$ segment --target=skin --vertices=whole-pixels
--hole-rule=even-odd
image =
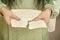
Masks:
[[[33,21],[44,20],[46,23],[47,25],[49,22],[51,13],[51,9],[49,8],[45,9],[44,11],[42,11],[41,15],[38,16],[31,21]]]
[[[21,19],[15,15],[14,14],[13,12],[5,8],[1,8],[0,11],[2,13],[5,20],[8,25],[11,26],[11,19],[14,19],[18,21]]]
[[[11,19],[14,19],[18,21],[20,20],[20,18],[13,14],[14,13],[9,10],[5,8],[1,8],[0,11],[2,13],[5,20],[8,25],[11,26]],[[51,13],[51,9],[48,8],[43,11],[41,12],[43,13],[32,20],[33,21],[44,20],[47,24],[49,22]]]

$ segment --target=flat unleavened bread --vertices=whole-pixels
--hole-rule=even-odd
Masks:
[[[26,28],[27,23],[28,24],[28,21],[29,21],[35,18],[36,17],[41,14],[41,11],[40,10],[32,10],[32,9],[13,9],[11,10],[16,16],[20,17],[21,20],[20,21],[16,21],[17,20],[11,19],[11,24],[12,24],[12,27],[23,27]],[[37,28],[38,25],[40,27],[40,24],[41,24],[41,27],[43,26],[43,27],[46,27],[45,23],[43,21],[38,21],[38,22],[31,22],[29,23],[29,27],[30,29]],[[31,24],[33,24],[31,25]],[[39,23],[40,22],[40,23]],[[35,25],[36,24],[36,25]],[[34,27],[35,26],[35,27]]]
[[[40,28],[47,28],[47,26],[45,22],[46,21],[40,20],[38,21],[33,21],[29,23],[29,29],[33,29]]]

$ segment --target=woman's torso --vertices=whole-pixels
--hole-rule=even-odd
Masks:
[[[12,8],[15,9],[36,9],[36,6],[34,2],[36,1],[33,0],[15,0],[13,3]]]
[[[7,0],[9,1],[3,0],[4,3],[8,5],[9,8],[14,9],[40,9],[44,6],[42,5],[46,3],[43,3],[47,0],[43,1],[44,0],[9,0],[11,1]]]

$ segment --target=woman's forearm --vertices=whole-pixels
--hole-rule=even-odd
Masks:
[[[52,11],[50,8],[47,8],[41,12],[45,12],[43,11],[47,12],[43,14],[46,14],[51,15]]]
[[[4,14],[4,11],[7,11],[5,10],[7,7],[7,5],[5,4],[0,0],[0,14]]]
[[[8,10],[8,9],[4,7],[3,6],[0,10],[0,12],[3,16]]]

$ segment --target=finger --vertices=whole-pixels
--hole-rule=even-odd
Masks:
[[[8,18],[4,18],[6,22],[10,27],[11,25],[11,18],[7,17]]]
[[[48,18],[44,19],[44,21],[48,24],[50,20],[51,19],[46,19]]]
[[[20,18],[14,15],[10,18],[12,18],[18,21],[20,20]]]
[[[43,18],[41,17],[37,17],[32,20],[33,21],[43,20]]]

